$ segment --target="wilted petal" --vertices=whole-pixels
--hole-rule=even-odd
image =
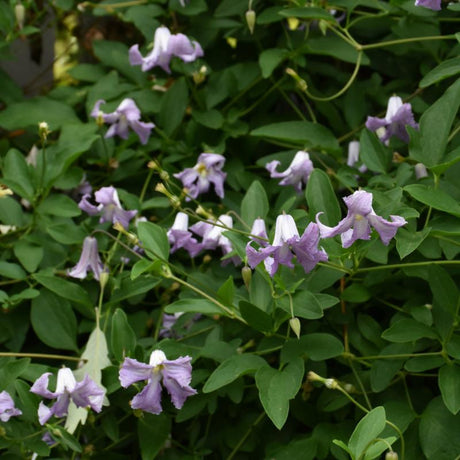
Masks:
[[[121,386],[125,388],[136,382],[144,380],[148,380],[152,375],[153,370],[153,366],[148,364],[142,363],[134,359],[129,358],[125,358],[125,359],[119,372],[119,378]]]

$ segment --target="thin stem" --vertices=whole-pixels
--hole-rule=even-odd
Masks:
[[[142,203],[144,199],[148,186],[152,177],[154,173],[154,170],[150,168],[146,179],[143,185],[139,198],[140,203]]]
[[[32,353],[5,352],[0,352],[0,357],[25,357],[34,358],[63,360],[80,362],[81,361],[87,361],[79,357],[73,357],[62,355],[54,354]]]
[[[382,266],[362,268],[355,269],[355,273],[362,273],[372,271],[403,268],[414,267],[427,266],[432,264],[439,265],[459,265],[460,261],[448,261],[444,260],[438,261],[434,261],[418,262],[399,264],[393,264]]]
[[[244,443],[251,433],[253,429],[257,426],[264,417],[266,412],[262,412],[252,424],[248,429],[246,432],[239,441],[235,447],[227,458],[227,460],[232,460],[240,448]]]
[[[355,378],[358,383],[367,405],[370,410],[372,409],[372,405],[370,401],[364,386],[361,379],[358,374],[355,368],[351,359],[348,360],[348,361],[350,368],[351,368]]]
[[[429,36],[408,38],[402,39],[392,40],[384,42],[365,45],[360,45],[360,49],[363,50],[373,49],[380,48],[387,46],[391,46],[408,43],[415,42],[423,41],[440,40],[457,40],[454,34],[449,35],[441,36]]]
[[[390,359],[401,359],[417,357],[436,356],[440,356],[443,354],[440,350],[439,352],[414,353],[402,354],[376,355],[361,357],[355,357],[352,359],[359,360],[367,360]]]

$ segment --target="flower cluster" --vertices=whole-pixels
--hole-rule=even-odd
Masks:
[[[161,26],[155,30],[153,49],[147,56],[143,57],[140,52],[137,44],[132,46],[129,51],[129,59],[131,66],[140,65],[143,71],[147,71],[154,67],[158,66],[162,68],[165,72],[170,73],[170,60],[175,56],[186,62],[192,62],[204,55],[202,48],[198,42],[191,40],[183,34],[171,34],[168,28]]]

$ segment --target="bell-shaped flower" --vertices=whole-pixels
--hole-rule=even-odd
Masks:
[[[147,71],[154,67],[158,66],[162,68],[165,72],[170,73],[170,61],[175,55],[185,62],[192,62],[204,55],[201,45],[198,42],[191,40],[183,34],[171,34],[168,28],[161,26],[156,29],[154,37],[153,49],[147,56],[143,57],[139,50],[139,45],[133,45],[129,51],[129,60],[131,65],[141,65],[142,71]]]
[[[262,246],[268,245],[268,237],[266,229],[265,221],[260,218],[256,218],[253,223],[250,233],[250,239],[255,242]]]
[[[280,163],[278,160],[274,160],[266,164],[265,168],[269,171],[271,178],[281,178],[279,185],[285,186],[286,185],[293,185],[297,193],[301,193],[303,185],[307,183],[308,179],[314,168],[308,153],[304,151],[298,151],[288,168],[283,172],[278,172],[276,171]]]
[[[185,401],[188,397],[198,392],[190,386],[192,367],[190,363],[192,358],[188,356],[180,357],[175,360],[168,360],[162,350],[155,350],[151,353],[149,364],[142,363],[134,359],[126,357],[119,372],[119,379],[122,387],[126,388],[131,385],[137,382],[147,380],[147,384],[142,391],[133,398],[130,404],[133,409],[140,409],[149,413],[158,414],[162,412],[161,400],[162,384],[170,396],[173,404],[177,409],[181,409]]]
[[[193,236],[191,232],[188,229],[188,215],[182,212],[178,212],[172,227],[168,230],[167,234],[169,242],[172,246],[171,253],[173,253],[179,249],[183,248],[188,251],[191,257],[195,257],[201,250],[201,246]]]
[[[392,136],[395,136],[407,143],[409,142],[409,136],[406,127],[408,125],[417,130],[419,125],[415,122],[410,103],[403,103],[401,98],[397,96],[392,96],[389,99],[385,118],[372,117],[368,117],[365,125],[369,130],[377,132],[381,141],[387,144]]]
[[[415,6],[421,6],[432,10],[437,11],[441,10],[441,0],[416,0],[415,2]]]
[[[84,239],[81,255],[79,261],[72,269],[68,270],[67,274],[72,277],[82,279],[86,278],[88,270],[92,272],[95,279],[100,280],[100,275],[104,270],[104,265],[103,265],[98,252],[98,244],[96,238],[89,236]]]
[[[423,178],[428,177],[428,172],[426,166],[422,163],[416,163],[414,167],[415,175],[418,180]]]
[[[319,230],[317,224],[313,223],[309,224],[300,238],[294,219],[291,215],[283,214],[277,217],[275,229],[275,233],[272,245],[267,246],[256,250],[251,246],[251,241],[246,247],[246,252],[249,266],[253,269],[264,260],[265,268],[272,278],[277,271],[280,264],[291,268],[295,268],[292,260],[295,255],[307,274],[321,261],[327,261],[328,257],[326,253],[323,249],[318,249],[319,237]]]
[[[129,221],[137,214],[136,210],[127,211],[122,208],[116,189],[111,186],[107,187],[103,187],[96,192],[95,193],[95,201],[99,204],[96,206],[92,204],[87,200],[91,197],[88,194],[84,195],[78,205],[83,210],[92,216],[100,214],[100,223],[108,222],[119,223],[126,229],[129,225]]]
[[[22,414],[21,410],[17,409],[12,398],[8,392],[2,391],[0,394],[0,420],[4,422],[9,421],[10,417],[18,416]]]
[[[183,171],[173,175],[182,182],[183,186],[187,189],[188,194],[187,201],[189,201],[190,197],[195,199],[200,194],[208,192],[211,184],[213,184],[216,193],[220,198],[224,198],[224,190],[223,186],[227,175],[222,170],[225,162],[225,158],[223,155],[211,153],[203,153],[199,155],[197,164],[192,168],[187,168]]]
[[[78,407],[89,407],[95,411],[100,412],[102,407],[105,391],[98,385],[86,374],[82,381],[77,382],[71,370],[66,367],[62,367],[58,372],[55,392],[48,390],[49,378],[52,374],[48,372],[39,377],[31,387],[30,391],[47,399],[56,399],[56,402],[49,408],[41,401],[38,410],[39,424],[44,425],[52,416],[63,417],[67,415],[69,405],[71,401]]]
[[[360,144],[360,142],[355,140],[350,142],[349,141],[348,148],[347,165],[350,167],[355,167],[355,164],[359,162]],[[367,171],[367,167],[363,164],[358,169],[359,171],[363,173],[363,172]]]
[[[92,117],[103,120],[104,123],[111,125],[104,137],[109,138],[117,135],[123,139],[127,139],[129,135],[129,127],[139,136],[141,143],[145,145],[150,137],[151,131],[155,126],[153,123],[140,122],[141,112],[133,100],[129,98],[125,98],[114,112],[106,114],[100,110],[100,105],[105,104],[105,100],[98,100],[95,105],[91,113]]]
[[[340,234],[343,248],[348,248],[358,239],[369,240],[371,233],[371,226],[377,231],[383,244],[388,245],[391,239],[395,236],[397,229],[407,223],[405,219],[400,216],[390,215],[391,221],[385,219],[375,213],[372,207],[373,194],[362,190],[354,192],[352,195],[343,198],[348,210],[347,216],[339,222],[337,226],[333,227],[328,227],[320,222],[319,217],[323,212],[318,213],[316,218],[322,238],[326,238],[333,237]]]
[[[227,215],[220,215],[216,222],[217,224],[206,222],[199,222],[191,226],[190,229],[196,234],[202,237],[202,242],[200,244],[201,249],[214,250],[218,248],[221,248],[223,254],[226,255],[233,251],[232,245],[229,239],[221,233],[229,229],[233,228],[233,221],[231,217]],[[229,260],[230,260],[236,265],[240,263],[240,259],[238,256],[234,256],[229,259],[225,259],[224,264]]]

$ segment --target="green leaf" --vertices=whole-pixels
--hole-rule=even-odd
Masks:
[[[63,217],[75,217],[80,215],[81,211],[76,202],[66,195],[61,195],[55,194],[51,195],[44,200],[37,209],[40,213]]]
[[[112,319],[111,338],[111,350],[116,360],[121,361],[126,356],[131,356],[136,346],[136,336],[128,321],[127,317],[124,311],[118,308],[113,315]]]
[[[171,135],[181,123],[183,118],[184,117],[188,102],[188,88],[184,77],[180,77],[168,90],[164,96],[161,102],[160,112],[158,116],[158,124],[165,131],[167,135]]]
[[[133,280],[128,276],[124,277],[121,281],[120,285],[113,293],[110,299],[107,303],[109,305],[117,304],[126,299],[143,294],[153,289],[157,285],[161,282],[161,279],[150,275],[144,275],[146,276],[139,277]]]
[[[456,313],[459,300],[459,291],[458,286],[446,270],[442,267],[435,265],[431,265],[428,270],[429,277],[428,281],[436,303],[440,308],[451,313],[452,315]]]
[[[256,179],[249,187],[241,203],[241,216],[244,222],[251,226],[256,218],[264,219],[268,213],[269,205],[267,195],[264,188]]]
[[[142,245],[142,247],[151,258],[157,259],[168,260],[170,248],[167,236],[165,230],[160,226],[150,222],[139,222],[138,227],[138,235]]]
[[[431,230],[431,227],[427,227],[422,230],[418,232],[412,232],[404,228],[400,228],[397,233],[395,237],[396,241],[396,247],[399,255],[401,259],[402,259],[416,250],[429,234]]]
[[[320,8],[316,8],[308,6],[303,8],[287,8],[280,11],[279,14],[285,17],[293,17],[303,19],[312,19],[325,20],[329,22],[334,22],[335,18],[327,11]]]
[[[130,277],[131,280],[134,280],[147,271],[157,268],[158,264],[162,265],[160,261],[158,261],[152,262],[152,261],[145,259],[139,259],[133,266],[131,270]]]
[[[412,319],[406,318],[393,323],[393,325],[382,333],[382,337],[390,342],[403,343],[415,341],[422,338],[431,338],[435,339],[439,337],[434,330],[426,325]]]
[[[214,109],[212,109],[205,112],[194,110],[192,112],[192,118],[200,124],[209,128],[214,129],[220,129],[224,123],[224,119],[221,113]]]
[[[82,245],[83,240],[87,235],[85,231],[82,227],[76,225],[73,221],[69,219],[65,222],[58,223],[47,226],[46,231],[53,239],[62,244],[69,245],[77,244]]]
[[[138,5],[128,8],[124,16],[127,21],[132,22],[138,30],[140,30],[149,43],[153,37],[153,31],[160,25],[159,21],[153,18],[164,14],[164,10],[159,5],[151,4],[149,5]]]
[[[322,223],[329,226],[335,225],[341,219],[341,213],[340,206],[328,175],[323,171],[319,169],[314,169],[311,174],[308,180],[305,195],[309,208],[309,215],[311,220],[314,220],[318,211],[323,213],[320,218]]]
[[[286,444],[282,446],[265,458],[269,458],[279,460],[314,460],[318,458],[317,455],[318,442],[314,437],[310,437],[302,439],[291,440]]]
[[[364,453],[368,445],[385,429],[386,419],[385,409],[381,406],[379,406],[370,411],[358,424],[352,434],[348,443],[348,447],[355,459],[359,459]]]
[[[234,283],[233,278],[232,276],[229,276],[227,280],[220,286],[217,292],[217,296],[224,304],[232,306],[235,293],[235,287]]]
[[[171,417],[165,414],[155,415],[144,413],[143,417],[139,418],[137,424],[137,432],[139,439],[139,444],[142,460],[153,460],[164,447],[167,440],[170,434],[171,428]]]
[[[419,87],[425,88],[433,84],[457,74],[460,73],[460,57],[456,57],[451,59],[446,60],[437,66],[428,73],[424,77],[419,83]]]
[[[262,367],[267,365],[266,361],[259,356],[247,354],[239,354],[230,357],[220,364],[209,377],[203,388],[203,393],[209,393],[229,384],[241,376],[258,371]]]
[[[333,57],[339,60],[355,64],[358,58],[358,51],[351,45],[340,38],[335,36],[322,36],[324,37],[312,38],[307,39],[302,49],[304,53],[308,53]],[[371,60],[363,53],[361,61],[361,65],[369,65]]]
[[[76,123],[79,121],[73,109],[67,104],[44,97],[38,97],[21,102],[17,102],[6,107],[0,114],[0,126],[8,130],[23,129],[30,126],[36,127],[36,132],[38,135],[38,124],[41,122],[47,122],[51,130],[56,130],[68,123]]]
[[[456,364],[447,364],[440,368],[438,376],[438,383],[444,403],[451,413],[455,415],[459,412],[460,408],[460,367]]]
[[[391,165],[392,153],[390,149],[385,146],[377,137],[375,134],[366,129],[363,129],[360,137],[360,158],[367,167],[373,172],[386,173]]]
[[[293,310],[294,316],[311,320],[321,318],[323,315],[323,310],[321,304],[316,296],[308,290],[299,290],[292,298]],[[276,303],[285,311],[290,314],[291,313],[289,297],[285,296]]]
[[[384,451],[388,450],[388,446],[393,444],[397,439],[394,435],[393,437],[384,438],[384,440],[380,440],[372,444],[366,451],[364,458],[364,460],[372,460],[380,456]]]
[[[204,299],[181,299],[165,307],[165,312],[167,313],[190,312],[195,313],[199,313],[212,316],[217,314],[221,315],[226,313],[224,311],[211,301]]]
[[[261,367],[257,372],[255,376],[256,384],[259,391],[259,397],[265,411],[276,427],[280,430],[287,420],[289,409],[289,400],[294,398],[301,386],[304,373],[304,364],[302,359],[298,358],[289,363],[283,371],[278,371],[270,367]]]
[[[286,49],[275,48],[273,49],[268,49],[261,52],[259,56],[259,65],[262,71],[263,78],[267,78],[270,77],[276,67],[287,57],[289,53]]]
[[[264,311],[258,307],[246,301],[243,300],[239,302],[239,307],[242,317],[247,321],[248,325],[258,331],[263,332],[268,332],[273,330],[273,322],[271,316]]]
[[[5,158],[3,166],[3,177],[2,182],[9,187],[16,193],[22,197],[32,201],[34,193],[34,187],[32,183],[30,171],[23,155],[17,149],[10,149]]]
[[[419,439],[424,454],[428,460],[451,460],[457,458],[460,448],[460,439],[458,435],[460,431],[460,415],[454,416],[447,410],[440,397],[432,400],[428,405],[422,415],[419,428]]]
[[[77,327],[77,323],[75,315],[69,302],[60,298],[46,290],[42,290],[40,295],[32,300],[31,315],[31,321],[33,329],[41,341],[52,348],[74,351],[78,349],[76,343]]]
[[[460,104],[460,79],[457,79],[443,94],[439,99],[426,110],[420,119],[420,139],[419,144],[409,150],[410,156],[417,161],[422,163],[428,167],[436,165],[442,162],[445,152],[451,128]],[[410,146],[412,148],[412,141]]]
[[[4,196],[0,201],[0,222],[5,225],[22,226],[24,221],[24,212],[21,206],[15,199],[8,196]]]
[[[404,187],[403,189],[418,201],[441,211],[460,217],[460,204],[452,196],[440,189],[434,189],[426,185],[420,184],[412,184]]]
[[[0,276],[1,276],[12,279],[17,279],[17,280],[26,278],[28,276],[27,275],[21,267],[17,264],[4,261],[0,261]]]
[[[292,142],[298,144],[306,149],[312,148],[316,148],[327,151],[336,152],[340,151],[339,145],[333,133],[328,129],[320,124],[304,121],[293,121],[291,122],[285,122],[275,123],[263,126],[251,131],[250,135],[258,137],[265,137],[269,139],[274,139]]]
[[[80,444],[76,438],[64,427],[57,424],[50,432],[50,436],[54,439],[54,441],[61,444],[65,448],[79,453],[82,452],[82,448]],[[56,433],[58,430],[59,434]]]
[[[15,256],[17,257],[20,262],[28,272],[35,272],[40,263],[43,259],[44,251],[43,247],[35,245],[31,243],[26,240],[20,240],[15,243],[13,247]]]

